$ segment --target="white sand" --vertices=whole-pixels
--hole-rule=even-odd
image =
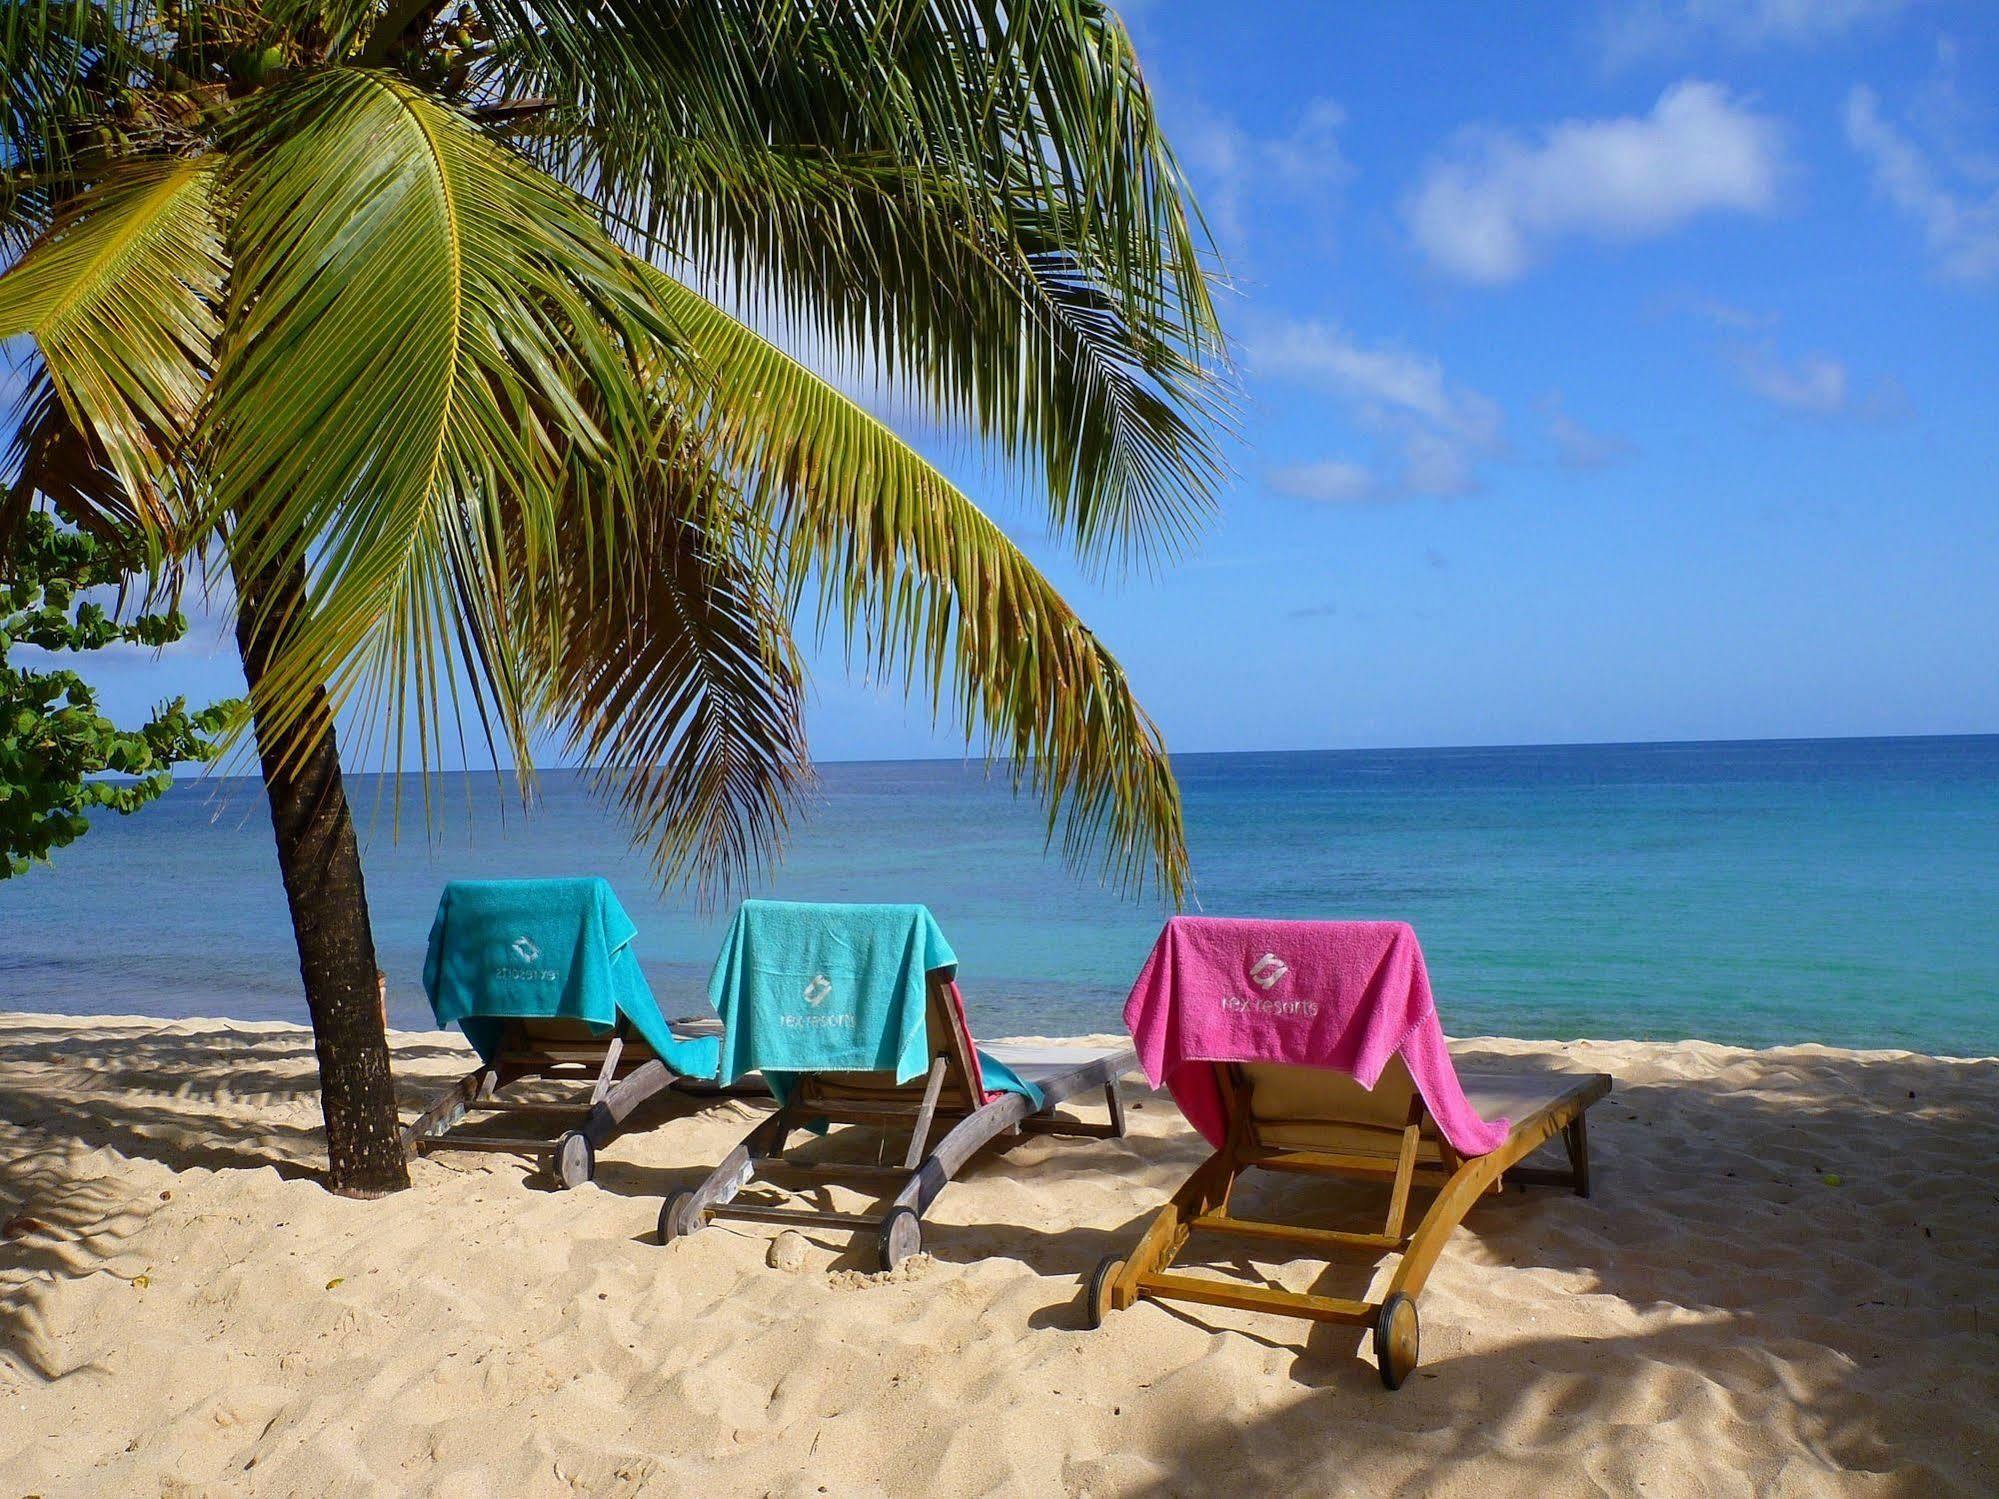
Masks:
[[[597,1184],[559,1194],[512,1157],[448,1155],[418,1165],[414,1191],[375,1204],[334,1199],[303,1174],[318,1152],[309,1040],[292,1026],[0,1017],[0,1356],[0,1493],[48,1494],[1074,1494],[1774,1495],[1999,1493],[1999,1064],[1804,1047],[1754,1052],[1697,1044],[1464,1042],[1460,1064],[1538,1051],[1619,1080],[1591,1117],[1598,1190],[1590,1202],[1544,1188],[1487,1200],[1453,1242],[1423,1298],[1424,1366],[1397,1395],[1383,1392],[1354,1332],[1242,1314],[1140,1307],[1080,1332],[1078,1277],[1121,1246],[1203,1151],[1167,1102],[1146,1098],[1125,1142],[1030,1141],[950,1187],[933,1210],[927,1257],[883,1284],[838,1237],[810,1244],[801,1270],[768,1269],[769,1230],[721,1225],[665,1250],[652,1243],[660,1196],[710,1165],[755,1117],[745,1106],[666,1104],[604,1154]],[[468,1056],[451,1036],[397,1037],[408,1103]],[[1273,1193],[1269,1206],[1307,1217],[1330,1209],[1325,1188],[1300,1181]],[[1337,1295],[1366,1274],[1346,1266],[1320,1284]],[[1306,1266],[1249,1265],[1302,1287]]]

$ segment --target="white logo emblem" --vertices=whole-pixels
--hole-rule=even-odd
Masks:
[[[523,963],[531,964],[538,960],[541,951],[538,947],[526,934],[518,937],[510,944],[510,948]]]
[[[1253,963],[1249,971],[1249,978],[1266,992],[1289,974],[1289,966],[1273,953],[1266,952]]]
[[[815,1008],[822,1004],[830,995],[833,987],[826,975],[821,974],[814,977],[804,988],[802,996],[806,1004]]]

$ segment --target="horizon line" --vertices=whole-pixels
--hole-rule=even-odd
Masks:
[[[1358,747],[1309,747],[1168,751],[1168,761],[1236,756],[1274,756],[1460,753],[1581,749],[1665,749],[1722,746],[1768,746],[1818,744],[1848,744],[1999,739],[1999,731],[1874,735],[1759,736],[1731,738],[1545,741],[1507,744],[1442,744]],[[813,767],[878,765],[1005,764],[1008,757],[985,758],[971,753],[960,755],[895,756],[812,759]],[[483,764],[427,770],[420,766],[399,770],[343,768],[343,776],[456,775],[511,773],[518,768],[510,764]],[[585,772],[605,768],[586,764],[538,764],[532,773]],[[255,771],[230,774],[197,774],[175,779],[262,779]]]

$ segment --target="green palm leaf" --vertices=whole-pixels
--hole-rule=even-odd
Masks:
[[[938,714],[950,699],[967,738],[1004,760],[1014,783],[1041,794],[1072,861],[1101,856],[1115,880],[1136,888],[1153,874],[1175,901],[1187,890],[1184,837],[1178,793],[1157,728],[1138,704],[1117,661],[995,524],[883,424],[780,350],[672,278],[648,269],[647,280],[678,334],[679,356],[667,378],[674,410],[704,412],[714,459],[767,512],[797,600],[816,585],[824,624],[837,617],[854,651],[875,668],[900,673],[926,688]]]
[[[226,269],[216,211],[217,161],[202,159],[126,165],[100,186],[76,199],[43,237],[0,280],[0,338],[31,334],[67,421],[59,425],[46,413],[22,436],[47,451],[61,425],[90,435],[99,461],[115,475],[127,503],[126,513],[157,538],[178,524],[160,485],[195,424],[220,326],[216,313]]]
[[[686,446],[662,449],[660,460],[614,546],[582,549],[577,564],[553,573],[515,612],[541,642],[531,655],[554,662],[541,685],[542,712],[566,729],[570,747],[626,810],[637,841],[649,843],[663,881],[693,876],[707,896],[720,896],[774,858],[783,841],[792,797],[811,774],[802,725],[802,680],[782,601],[772,591],[765,538],[754,519]]]
[[[1214,444],[1215,419],[1226,414],[1223,346],[1179,172],[1161,136],[1126,33],[1105,6],[1070,0],[905,0],[882,7],[737,0],[660,7],[641,0],[490,0],[502,41],[489,83],[497,93],[546,95],[563,111],[522,138],[544,166],[573,178],[693,273],[696,284],[744,296],[757,314],[862,353],[945,422],[975,432],[1036,478],[1054,524],[1092,556],[1141,555],[1172,545],[1202,519],[1226,474]]]
[[[621,253],[578,199],[482,135],[461,116],[390,75],[328,69],[264,97],[232,139],[244,164],[234,185],[229,323],[210,416],[215,505],[233,517],[237,566],[257,573],[309,552],[314,566],[311,605],[267,679],[259,712],[281,729],[323,682],[339,704],[370,683],[387,694],[358,703],[400,752],[407,718],[427,759],[455,681],[433,647],[455,640],[466,672],[495,691],[503,731],[524,764],[528,749],[513,631],[505,617],[508,566],[549,569],[570,544],[558,505],[572,463],[592,464],[597,505],[627,505],[641,480],[652,422],[631,349],[660,331]]]

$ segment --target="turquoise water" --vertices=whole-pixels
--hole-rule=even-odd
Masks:
[[[1211,913],[1408,919],[1417,926],[1452,1033],[1708,1039],[1754,1045],[1806,1040],[1963,1054],[1999,1054],[1999,736],[1947,738],[1189,756],[1179,760],[1201,907]],[[940,761],[829,765],[779,874],[762,892],[795,898],[927,901],[957,948],[977,1024],[985,1033],[1108,1030],[1163,915],[1155,903],[1127,904],[1044,856],[1038,810],[973,768]],[[0,1008],[305,1018],[265,809],[253,781],[213,780],[181,786],[133,819],[109,817],[50,867],[0,885]],[[448,877],[606,873],[639,923],[644,963],[669,1013],[695,1010],[727,913],[703,915],[682,895],[661,896],[618,828],[572,775],[546,776],[540,807],[525,817],[487,777],[448,781],[434,838],[406,818],[397,839],[372,778],[354,778],[376,934],[398,1022],[424,1022],[419,963],[438,889]]]

